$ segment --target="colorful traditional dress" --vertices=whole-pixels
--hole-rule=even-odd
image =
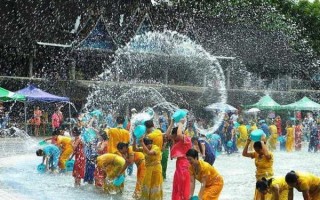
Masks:
[[[72,176],[79,179],[83,179],[85,174],[85,159],[83,143],[80,141],[74,151],[75,159],[75,161]],[[81,140],[79,137],[77,140]],[[75,140],[74,142],[76,142]]]
[[[216,169],[212,166],[206,162],[202,160],[199,160],[199,168],[195,169],[192,165],[189,167],[189,171],[191,175],[195,177],[200,183],[204,177],[205,179],[206,177],[206,184],[202,195],[201,197],[199,193],[199,198],[205,200],[218,200],[221,192],[223,188],[224,182],[222,177]]]
[[[104,180],[106,176],[104,172],[101,168],[96,167],[95,170],[94,174],[95,184],[96,187],[103,187],[104,183]],[[98,150],[98,155],[102,155],[106,153],[107,153],[108,147],[108,145],[105,145],[105,148],[101,150]]]
[[[153,151],[157,153],[154,155],[148,155],[148,154],[144,152],[145,157],[146,171],[145,177],[143,182],[141,199],[146,200],[162,200],[163,198],[163,191],[162,184],[163,182],[161,162],[161,149],[156,145],[152,145],[152,147],[151,151]]]
[[[239,148],[243,148],[245,145],[248,138],[248,133],[246,125],[243,124],[238,127],[239,137],[237,140],[237,147]]]
[[[186,157],[186,152],[192,147],[192,143],[190,137],[184,135],[182,140],[180,140],[174,143],[171,149],[171,159],[176,158],[177,158],[176,163],[176,169],[174,175],[173,183],[172,198],[174,200],[185,200],[189,199],[190,195],[190,178],[189,169],[190,165]]]
[[[119,142],[128,143],[130,142],[130,135],[129,131],[121,127],[117,127],[115,128],[111,128],[109,129],[107,134],[109,139],[108,140],[108,153],[114,153],[118,151],[117,148],[117,146]]]
[[[270,134],[270,138],[268,140],[268,144],[269,150],[273,151],[276,150],[277,141],[278,137],[277,127],[274,125],[270,125],[269,128]]]
[[[57,146],[61,148],[61,155],[59,159],[59,165],[60,169],[64,170],[66,166],[65,165],[67,161],[73,152],[72,141],[73,140],[69,137],[65,136],[58,136],[57,139]]]
[[[136,185],[134,193],[133,197],[140,198],[141,194],[141,191],[144,179],[146,173],[145,156],[143,153],[139,152],[134,152],[132,149],[132,147],[129,147],[128,152],[128,154],[132,156],[133,154],[134,159],[135,160],[133,160],[136,165],[137,169],[137,178]]]
[[[296,151],[300,151],[302,146],[302,125],[300,124],[296,126],[295,127],[295,149]]]
[[[298,182],[296,188],[299,192],[309,191],[309,194],[311,198],[311,200],[319,200],[320,198],[320,177],[318,177],[310,173],[297,172],[298,180]]]
[[[264,177],[268,179],[272,177],[274,175],[273,170],[273,164],[274,158],[273,160],[273,155],[270,151],[270,154],[271,158],[269,159],[264,156],[265,155],[259,155],[256,151],[255,153],[254,151],[252,159],[253,158],[255,159],[256,171],[256,181],[260,180]],[[255,190],[255,193],[254,200],[261,200],[261,193],[257,190]],[[269,194],[265,195],[265,198],[270,198],[270,196],[272,195]]]
[[[289,185],[286,182],[284,177],[274,177],[270,186],[269,193],[272,195],[271,200],[274,200],[275,196],[274,191],[277,191],[279,188],[279,200],[288,200],[289,189]]]
[[[291,152],[293,151],[294,143],[294,129],[293,127],[289,127],[287,128],[286,141],[286,150],[287,152]]]
[[[109,193],[113,191],[122,192],[124,185],[125,184],[122,184],[118,187],[113,185],[112,180],[116,178],[120,175],[120,173],[123,168],[125,164],[125,159],[119,155],[107,153],[97,157],[97,167],[103,170],[105,175],[104,179],[105,178],[107,178],[107,180],[104,184],[104,190]]]

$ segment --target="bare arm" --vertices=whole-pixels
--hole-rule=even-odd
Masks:
[[[248,138],[245,146],[242,153],[243,156],[246,157],[252,158],[253,156],[253,154],[249,152],[248,151],[248,147],[251,141],[252,140]]]
[[[266,145],[262,142],[262,148],[263,154],[267,159],[271,159],[272,156],[271,155],[268,150]]]
[[[293,188],[289,188],[288,196],[288,200],[293,200]]]
[[[165,136],[166,134],[167,138],[170,138],[171,132],[174,125],[174,123],[173,119],[171,119],[170,124],[167,130]]]
[[[194,175],[191,175],[190,178],[190,182],[191,180],[190,185],[190,198],[193,196],[195,188],[195,179]]]
[[[142,145],[143,151],[147,153],[145,154],[152,155],[156,155],[156,152],[152,150],[149,150],[145,144],[144,145],[143,139],[143,137],[140,141]]]
[[[184,120],[181,120],[178,125],[177,133],[177,137],[179,140],[183,140],[183,136],[184,138],[183,134],[183,130]]]
[[[309,195],[309,190],[305,191],[303,191],[303,196],[304,200],[311,200],[310,193]]]
[[[274,188],[273,186],[271,190],[273,195],[274,200],[281,200],[279,199],[280,197],[280,191],[278,186],[274,186]]]
[[[207,176],[203,176],[205,177],[202,177],[201,182],[201,187],[199,192],[199,196],[202,196],[205,189],[207,178]]]
[[[202,156],[205,157],[205,144],[204,143],[200,143],[201,146],[203,151],[202,152]]]

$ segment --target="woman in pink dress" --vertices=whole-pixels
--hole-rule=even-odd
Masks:
[[[171,159],[177,158],[176,164],[176,168],[174,176],[173,184],[172,197],[173,200],[188,200],[190,197],[190,180],[189,167],[190,165],[188,161],[186,156],[186,152],[191,149],[192,145],[190,137],[184,135],[182,130],[183,128],[184,120],[181,120],[178,125],[178,127],[173,128],[174,123],[172,119],[170,125],[166,133],[167,138],[169,138],[173,141],[173,145],[170,153]]]
[[[77,127],[74,127],[72,131],[73,136],[75,137],[72,143],[73,149],[74,151],[75,161],[72,175],[75,179],[75,187],[80,186],[81,180],[82,179],[84,178],[85,172],[85,159],[83,147],[83,144],[81,140],[80,135],[81,133]]]
[[[100,131],[99,141],[97,145],[97,149],[98,155],[102,155],[107,153],[108,145],[108,139],[106,134],[103,130],[101,133]],[[96,187],[101,188],[103,187],[105,178],[106,176],[105,172],[100,168],[96,167],[95,170],[94,174],[95,184]]]
[[[302,126],[301,121],[297,121],[296,123],[295,130],[295,149],[296,151],[300,151],[302,146]]]

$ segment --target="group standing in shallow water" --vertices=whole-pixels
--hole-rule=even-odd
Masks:
[[[37,156],[43,156],[49,169],[56,172],[58,168],[63,171],[68,159],[75,158],[74,170],[72,174],[75,180],[75,186],[80,186],[82,179],[89,184],[93,184],[107,193],[123,193],[125,185],[123,181],[120,185],[115,184],[115,180],[130,172],[132,165],[135,164],[138,170],[136,175],[137,179],[133,197],[137,199],[163,199],[163,180],[165,176],[166,160],[165,151],[170,147],[170,159],[176,159],[176,169],[173,177],[172,192],[172,199],[189,199],[193,197],[196,180],[200,181],[201,185],[198,195],[198,199],[219,199],[224,183],[223,177],[219,173],[216,168],[212,166],[215,161],[217,151],[220,145],[224,146],[219,138],[219,132],[214,133],[210,138],[206,139],[195,133],[191,134],[191,130],[188,121],[188,127],[184,131],[185,118],[178,122],[171,121],[166,130],[161,130],[154,125],[152,120],[145,121],[146,131],[144,136],[138,139],[133,136],[123,126],[125,119],[117,116],[115,128],[100,129],[95,126],[96,116],[85,125],[73,128],[71,132],[75,139],[62,135],[58,129],[54,131],[51,140],[51,144],[37,151]],[[279,199],[293,199],[293,187],[302,192],[305,199],[318,199],[320,183],[319,178],[312,175],[300,172],[289,172],[286,177],[275,177],[273,167],[274,154],[269,150],[277,135],[277,128],[274,122],[270,127],[268,135],[261,136],[261,140],[253,143],[250,138],[250,133],[255,130],[252,125],[249,130],[240,119],[240,126],[236,127],[230,122],[226,122],[219,130],[228,133],[226,138],[232,140],[231,145],[224,148],[229,153],[239,150],[233,145],[244,145],[243,156],[254,159],[256,167],[256,187],[254,198],[258,200]],[[98,137],[87,142],[82,136],[88,128],[93,129]],[[287,129],[289,140],[291,135],[300,134],[290,130],[299,130],[288,123]],[[192,135],[191,139],[188,134]]]

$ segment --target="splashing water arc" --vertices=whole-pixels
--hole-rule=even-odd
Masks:
[[[203,108],[208,105],[213,103],[220,102],[225,103],[227,98],[224,75],[220,65],[217,59],[189,38],[176,32],[170,31],[164,32],[149,32],[145,34],[136,36],[128,43],[124,47],[117,50],[115,55],[115,59],[110,69],[106,69],[99,77],[104,81],[116,81],[131,84],[131,88],[123,89],[120,95],[109,94],[108,98],[112,97],[112,101],[118,105],[125,99],[129,99],[144,106],[142,108],[147,106],[152,107],[158,104],[167,101],[178,105],[185,101],[189,103],[191,101],[195,102]],[[168,95],[160,91],[159,86],[163,87],[174,88],[174,86],[180,86],[189,87],[202,92],[201,96],[196,99],[193,97],[189,99],[183,98],[176,93]],[[219,125],[218,121],[222,120],[223,116],[216,114],[218,116],[213,116],[213,124],[210,130],[201,130],[204,131],[215,131]],[[147,91],[151,94],[155,94],[158,101],[154,101],[147,95],[142,95]],[[99,90],[93,91],[97,94],[90,96],[101,96],[103,91],[100,86]],[[148,86],[143,86],[153,84],[158,92],[156,92]],[[204,109],[200,112],[206,112]],[[135,91],[138,95],[134,95]],[[98,98],[91,98],[96,100]]]

